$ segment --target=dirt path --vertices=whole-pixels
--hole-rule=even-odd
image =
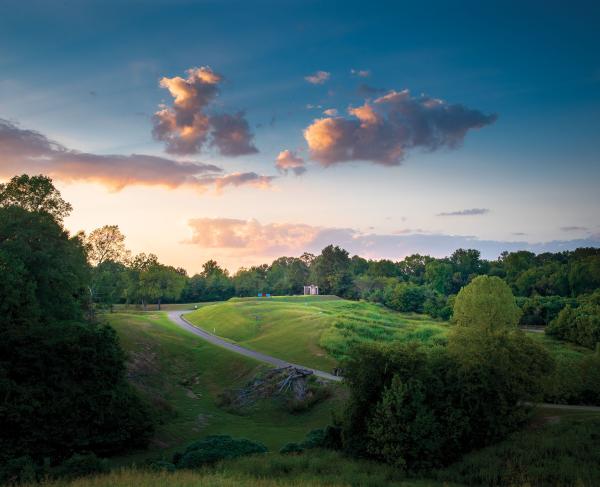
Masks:
[[[188,311],[168,311],[167,314],[170,320],[183,329],[213,344],[259,361],[268,363],[277,367],[281,367],[292,366],[312,371],[318,377],[333,381],[341,381],[342,377],[323,371],[288,362],[253,350],[248,349],[239,345],[232,343],[194,326],[184,318],[183,314],[190,312]]]

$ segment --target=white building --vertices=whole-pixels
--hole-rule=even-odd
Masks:
[[[319,290],[318,286],[312,285],[308,285],[310,286],[304,286],[304,295],[317,295],[319,294]]]

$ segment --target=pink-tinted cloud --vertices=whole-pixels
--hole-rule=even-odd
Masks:
[[[263,255],[291,253],[299,252],[313,241],[321,230],[320,228],[303,224],[284,223],[278,224],[262,224],[255,220],[244,220],[224,218],[199,218],[190,220],[188,224],[193,233],[189,242],[207,248],[218,248],[226,251],[244,254],[256,254]]]
[[[471,248],[480,250],[485,259],[496,259],[502,251],[529,250],[535,252],[558,251],[600,245],[600,235],[593,235],[583,239],[530,243],[523,241],[516,242],[506,241],[484,240],[471,236],[439,234],[416,229],[396,232],[392,234],[361,233],[353,229],[324,227],[295,223],[261,223],[255,220],[246,220],[223,218],[197,218],[188,221],[192,236],[186,243],[195,244],[203,248],[216,249],[210,253],[218,260],[223,258],[230,262],[234,261],[241,264],[265,262],[283,255],[300,255],[304,252],[318,253],[329,244],[339,245],[354,254],[369,258],[400,260],[406,256],[417,253],[441,257],[447,256],[459,248]]]
[[[218,191],[227,186],[238,186],[245,184],[263,187],[269,184],[273,177],[249,173],[222,174],[223,170],[215,165],[189,161],[178,161],[167,158],[141,154],[121,155],[100,155],[72,150],[34,130],[23,129],[11,122],[0,119],[0,177],[7,177],[24,172],[35,173],[43,173],[62,181],[73,182],[79,181],[99,183],[115,191],[134,185],[164,186],[170,188],[185,186],[203,190],[213,187]]]
[[[370,70],[361,70],[351,69],[351,74],[358,77],[365,78],[370,77],[371,73]]]
[[[338,114],[338,113],[337,109],[333,108],[328,109],[324,110],[323,114],[329,116],[337,116]]]
[[[208,67],[190,68],[185,79],[178,76],[171,78],[163,77],[160,81],[160,86],[168,90],[173,98],[172,106],[163,106],[153,115],[153,135],[155,139],[164,142],[168,153],[186,155],[199,153],[208,144],[215,146],[222,155],[233,156],[256,153],[257,149],[252,143],[253,135],[242,111],[235,114],[217,114],[209,115],[206,110],[219,94],[219,85],[223,80],[222,76],[214,72]]]
[[[317,119],[305,129],[304,136],[308,144],[311,158],[325,166],[348,161],[362,160],[390,166],[399,165],[410,149],[421,148],[432,151],[444,147],[453,148],[461,143],[469,130],[483,127],[496,121],[496,115],[486,115],[479,111],[467,108],[459,104],[449,104],[441,100],[427,97],[412,97],[407,90],[399,92],[393,91],[370,102],[348,110],[349,117],[335,117]]]
[[[275,166],[282,173],[286,174],[290,171],[294,172],[294,174],[298,176],[306,172],[305,161],[300,157],[296,155],[293,151],[289,150],[281,151],[277,157]]]
[[[319,85],[323,84],[330,79],[330,73],[326,71],[316,71],[315,73],[307,76],[304,79],[308,82],[312,84]]]
[[[268,176],[260,175],[254,172],[238,172],[229,174],[221,176],[203,178],[202,182],[207,184],[214,183],[216,189],[219,193],[223,189],[228,186],[238,187],[244,185],[249,185],[261,189],[266,189],[270,187],[272,180],[276,178],[273,176]]]

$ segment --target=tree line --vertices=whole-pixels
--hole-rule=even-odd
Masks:
[[[161,264],[155,255],[138,254],[133,258],[124,246],[125,238],[117,226],[108,225],[96,230],[84,238],[92,267],[92,298],[96,304],[110,308],[116,303],[136,304],[145,308],[148,303],[177,302],[194,302],[226,300],[232,297],[251,297],[263,292],[278,295],[301,294],[305,284],[317,284],[322,294],[331,294],[350,299],[362,299],[383,304],[392,309],[405,312],[427,313],[434,318],[451,319],[456,294],[477,276],[484,275],[501,278],[512,291],[522,312],[519,321],[521,326],[543,326],[556,323],[547,330],[556,336],[593,348],[600,339],[600,248],[582,248],[565,252],[536,254],[526,251],[504,252],[495,260],[482,259],[479,251],[474,249],[458,249],[448,257],[442,258],[414,254],[397,261],[386,259],[368,260],[334,245],[326,246],[319,255],[305,253],[299,257],[278,257],[272,263],[242,268],[232,275],[214,260],[206,261],[199,273],[188,276],[185,270]]]

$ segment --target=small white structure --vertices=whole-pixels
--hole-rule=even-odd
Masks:
[[[304,286],[304,295],[317,295],[319,294],[319,290],[318,286],[312,284],[308,286]]]

